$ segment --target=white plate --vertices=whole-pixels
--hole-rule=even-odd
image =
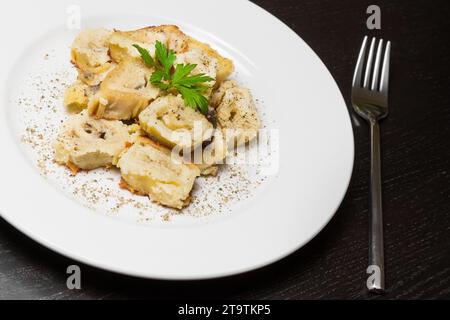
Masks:
[[[100,171],[70,178],[65,170],[54,165],[48,155],[58,122],[65,116],[60,95],[65,85],[75,77],[69,62],[69,46],[77,32],[67,27],[68,14],[76,14],[77,8],[70,6],[74,1],[41,0],[37,6],[32,1],[14,0],[1,12],[0,91],[0,144],[1,148],[0,211],[2,217],[25,234],[47,247],[73,259],[101,268],[129,275],[163,279],[203,279],[235,274],[261,267],[287,256],[308,242],[330,221],[344,196],[351,176],[354,155],[352,129],[346,106],[339,90],[328,70],[310,48],[289,28],[264,10],[247,1],[168,1],[130,0],[124,1],[76,1],[81,7],[82,27],[100,27],[129,29],[165,23],[177,24],[186,32],[210,44],[235,61],[237,79],[252,89],[267,128],[279,130],[279,170],[276,174],[261,178],[261,173],[256,171],[239,181],[226,169],[222,175],[230,193],[238,196],[227,202],[227,193],[220,193],[216,182],[202,181],[195,205],[187,215],[164,215],[144,198],[128,200],[131,195],[117,191],[117,173]],[[95,188],[112,188],[116,198],[98,202]],[[127,198],[115,212],[110,201],[120,201],[121,196]],[[198,196],[203,195],[210,203],[203,203]]]

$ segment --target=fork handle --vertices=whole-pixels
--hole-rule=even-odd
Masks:
[[[371,190],[370,225],[369,261],[370,268],[372,269],[376,268],[373,282],[367,284],[370,292],[380,293],[384,292],[385,288],[384,258],[383,237],[382,201],[381,182],[381,171],[380,148],[380,128],[377,120],[370,120],[371,134]]]

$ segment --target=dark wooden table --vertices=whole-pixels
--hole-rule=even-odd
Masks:
[[[352,181],[346,197],[333,220],[318,237],[293,255],[264,269],[225,279],[199,282],[169,282],[144,280],[121,276],[82,265],[82,290],[72,292],[66,288],[66,267],[74,262],[50,251],[33,242],[0,219],[0,298],[41,299],[172,298],[188,298],[292,299],[343,298],[347,299],[406,298],[450,298],[450,45],[449,41],[450,21],[450,3],[446,1],[375,0],[382,10],[382,31],[368,31],[366,27],[366,8],[374,1],[356,0],[285,0],[281,1],[257,0],[256,2],[282,20],[293,29],[314,49],[331,71],[349,105],[350,85],[356,56],[364,34],[381,36],[393,42],[390,115],[382,124],[383,178],[387,283],[388,293],[381,297],[368,295],[365,288],[368,246],[369,144],[368,126],[360,120],[353,117],[356,148],[356,159]]]

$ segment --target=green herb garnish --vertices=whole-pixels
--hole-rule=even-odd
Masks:
[[[150,82],[156,86],[163,90],[176,90],[181,94],[186,105],[194,109],[200,110],[203,114],[207,114],[208,110],[208,99],[203,95],[209,87],[205,83],[215,80],[214,79],[202,73],[201,74],[191,75],[191,72],[198,66],[195,64],[178,64],[174,66],[176,55],[173,50],[168,50],[166,46],[158,40],[155,45],[155,58],[151,56],[147,49],[143,48],[136,44],[133,45],[139,52],[144,63],[149,67],[156,69],[150,77]]]

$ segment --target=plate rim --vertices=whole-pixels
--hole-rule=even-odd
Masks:
[[[350,158],[351,162],[349,167],[349,171],[342,194],[339,197],[339,201],[336,207],[325,222],[310,236],[295,247],[278,256],[274,256],[272,260],[267,260],[261,263],[250,265],[238,271],[225,272],[221,273],[219,272],[213,273],[204,277],[197,275],[188,276],[184,275],[178,277],[171,275],[165,277],[162,275],[152,276],[148,274],[144,274],[128,270],[122,270],[120,267],[103,265],[97,262],[90,261],[81,256],[78,256],[46,240],[45,237],[37,235],[23,226],[17,225],[10,215],[4,213],[0,209],[0,216],[17,230],[45,247],[66,257],[83,263],[90,266],[111,272],[131,276],[150,279],[171,280],[193,280],[212,279],[225,277],[247,272],[261,268],[283,259],[303,247],[319,234],[329,223],[332,220],[344,199],[350,184],[354,167],[355,148],[354,132],[349,111],[346,104],[341,91],[329,69],[322,60],[300,36],[288,26],[278,18],[256,4],[251,2],[243,1],[234,1],[237,3],[249,3],[256,8],[265,14],[267,14],[285,29],[308,47],[309,51],[313,53],[316,59],[318,59],[327,72],[331,77],[335,87],[337,90],[343,106],[346,107],[345,113],[347,114],[347,123],[351,131],[350,153]]]

